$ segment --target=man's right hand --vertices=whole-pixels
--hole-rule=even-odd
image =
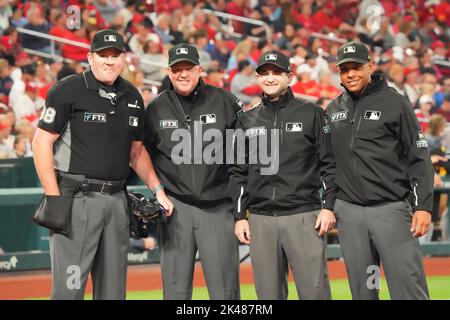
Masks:
[[[241,243],[246,244],[250,244],[251,239],[250,234],[250,230],[248,220],[244,219],[235,222],[235,234]]]
[[[440,161],[444,162],[448,161],[447,157],[442,156],[438,155],[431,155],[431,160],[433,164],[435,164],[439,162]]]
[[[144,241],[144,248],[147,250],[151,250],[155,249],[156,245],[156,242],[155,238],[151,237],[148,237],[143,239]]]
[[[434,176],[434,187],[437,188],[442,187],[442,180],[440,176],[441,175],[439,175],[435,173]]]

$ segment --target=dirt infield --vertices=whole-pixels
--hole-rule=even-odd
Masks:
[[[51,291],[51,276],[49,271],[42,271],[38,272],[0,274],[0,299],[19,299],[49,296]],[[157,265],[147,265],[133,266],[129,267],[128,272],[127,291],[138,291],[162,289],[160,267]],[[441,275],[450,275],[450,257],[440,258],[424,258],[426,274],[430,276]],[[328,264],[330,279],[344,279],[347,277],[344,265],[342,261],[330,261]],[[253,277],[250,263],[241,264],[240,277],[241,284],[248,284],[253,283]],[[200,287],[205,286],[205,281],[201,270],[201,266],[197,264],[195,270],[194,280],[195,286]],[[86,292],[92,292],[92,287],[89,279]]]

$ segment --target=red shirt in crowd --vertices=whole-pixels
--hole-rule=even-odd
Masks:
[[[42,3],[34,2],[28,1],[30,2],[24,3],[26,4],[20,3],[19,2],[18,8],[21,8],[23,13],[23,16],[26,17],[28,11],[31,7],[32,6],[37,6],[38,9],[43,17],[45,16],[45,14]]]
[[[320,85],[320,92],[321,92],[320,96],[325,97],[323,98],[333,99],[337,97],[340,93],[340,92],[335,86],[331,85],[327,84],[329,85]]]
[[[437,110],[436,114],[439,114],[445,117],[448,123],[449,121],[450,123],[450,111],[446,111],[441,108]]]
[[[328,8],[322,8],[315,13],[312,18],[313,24],[313,30],[318,31],[323,30],[321,29],[325,26],[332,30],[338,29],[338,28],[342,22],[339,18],[331,13]]]
[[[422,130],[422,132],[425,132],[427,128],[429,120],[429,118],[426,118],[419,109],[416,109],[415,112],[417,118]]]
[[[87,54],[89,51],[89,49],[75,46],[67,44],[63,44],[61,47],[61,53],[64,58],[68,58],[77,61],[86,61],[87,59]],[[67,33],[66,39],[84,43],[88,45],[90,45],[90,41],[88,39],[80,37],[75,34],[71,32],[70,31],[68,35]]]
[[[321,87],[316,81],[312,80],[309,80],[311,81],[305,83],[305,82],[300,81],[298,82],[292,87],[292,91],[296,93],[313,96],[318,98],[320,97],[320,93]]]
[[[450,26],[450,3],[447,1],[441,1],[441,3],[436,6],[434,11],[434,15],[439,22],[444,24],[448,26],[449,24]]]
[[[245,16],[245,11],[244,6],[238,6],[235,2],[231,1],[233,2],[228,2],[225,7],[225,9],[227,13],[239,16]],[[234,31],[238,33],[243,33],[244,29],[244,25],[242,22],[236,21],[231,22],[233,23]]]
[[[168,12],[173,12],[173,11],[182,7],[182,4],[180,0],[156,0],[155,5],[155,9],[157,13]]]
[[[64,28],[61,28],[57,26],[54,26],[50,29],[49,34],[51,35],[59,37],[66,38],[71,36],[71,32],[68,30]]]

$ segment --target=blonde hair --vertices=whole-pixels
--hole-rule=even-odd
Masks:
[[[419,90],[421,95],[429,95],[433,96],[434,94],[434,89],[433,85],[432,85],[428,83],[423,83],[419,85]]]
[[[399,64],[394,64],[390,67],[389,74],[389,75],[391,79],[395,77],[395,75],[399,74],[403,74],[404,72],[404,67]]]
[[[438,136],[439,134],[438,130],[442,127],[446,128],[445,127],[447,122],[445,117],[439,114],[435,114],[430,117],[426,131],[429,134],[433,136]]]
[[[243,57],[247,58],[250,54],[251,47],[251,43],[247,41],[240,41],[233,50],[232,54],[236,57],[239,58],[239,57]]]

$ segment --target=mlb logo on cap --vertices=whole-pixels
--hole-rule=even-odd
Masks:
[[[116,36],[114,35],[105,35],[104,37],[104,41],[107,42],[117,42]]]
[[[356,50],[355,46],[347,46],[349,47],[345,47],[344,50],[344,54],[351,53],[355,53],[356,51]]]
[[[110,29],[106,29],[97,32],[94,36],[91,45],[91,52],[95,52],[109,48],[114,48],[124,53],[124,40],[122,35],[116,31]]]
[[[268,61],[276,61],[277,59],[277,55],[275,54],[268,54],[265,56],[265,60]]]
[[[369,54],[368,48],[362,43],[353,41],[343,45],[338,49],[336,67],[344,63],[351,62],[355,62],[361,64],[365,64],[371,61],[371,58]]]
[[[263,54],[259,57],[257,66],[256,70],[259,74],[259,70],[264,66],[268,64],[270,64],[276,66],[282,70],[289,73],[291,71],[289,58],[279,51],[272,50]]]
[[[186,61],[195,65],[199,65],[200,64],[198,51],[197,51],[196,47],[189,44],[183,43],[181,43],[169,49],[168,53],[169,57],[169,61],[168,66],[172,66],[177,63],[182,61]]]
[[[188,54],[189,52],[187,48],[178,48],[176,51],[177,56],[178,55],[183,54]]]

